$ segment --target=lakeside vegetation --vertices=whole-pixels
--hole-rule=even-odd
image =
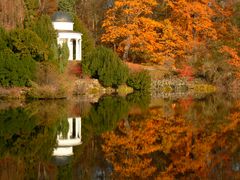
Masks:
[[[150,78],[147,72],[134,72],[126,67],[125,62],[131,62],[143,64],[147,67],[160,66],[164,71],[159,70],[159,78],[182,78],[188,81],[200,79],[207,84],[215,85],[222,90],[227,90],[238,85],[239,69],[239,48],[240,41],[239,2],[224,1],[224,3],[212,1],[210,5],[207,1],[196,1],[192,3],[186,0],[176,3],[170,0],[162,2],[154,0],[149,1],[143,0],[139,1],[133,0],[124,1],[120,0],[110,1],[99,1],[93,0],[86,2],[79,0],[33,0],[22,0],[21,15],[25,15],[23,21],[17,21],[14,26],[5,30],[6,25],[0,29],[0,87],[28,87],[32,89],[26,95],[30,98],[65,98],[72,94],[75,80],[84,77],[97,78],[104,87],[117,88],[121,85],[126,85],[138,91],[150,90]],[[58,10],[67,13],[72,17],[74,24],[74,30],[83,33],[83,60],[81,64],[76,64],[70,76],[67,69],[68,59],[68,49],[66,44],[60,47],[57,43],[57,34],[52,25],[50,16]],[[9,11],[5,10],[9,17],[9,21],[16,21],[16,17]]]

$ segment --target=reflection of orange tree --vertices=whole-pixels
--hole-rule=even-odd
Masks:
[[[113,163],[114,168],[117,173],[120,173],[120,177],[131,177],[129,176],[146,178],[156,171],[156,168],[151,166],[151,158],[144,156],[145,155],[158,150],[160,146],[156,144],[157,139],[156,134],[154,126],[154,121],[149,122],[145,124],[141,124],[133,122],[130,124],[130,128],[124,126],[124,122],[121,122],[119,126],[120,133],[119,135],[113,132],[109,132],[104,134],[103,136],[105,143],[102,150],[106,153],[106,157],[109,161]]]
[[[229,124],[222,127],[218,132],[210,131],[204,129],[194,127],[183,119],[179,118],[171,118],[167,119],[159,116],[155,109],[152,113],[151,119],[136,122],[136,121],[131,122],[129,126],[125,126],[123,121],[120,123],[116,132],[110,132],[103,134],[104,143],[103,150],[107,159],[113,164],[115,171],[114,175],[123,178],[143,178],[155,176],[159,178],[174,178],[183,176],[194,177],[203,177],[207,178],[211,174],[211,170],[221,162],[224,162],[229,159],[231,153],[234,153],[231,148],[232,142],[229,144],[228,136],[237,133],[236,128],[240,121],[240,115],[235,115],[231,116]],[[167,158],[167,164],[164,170],[160,170],[158,167],[162,165],[153,158],[153,152],[162,152]],[[218,151],[219,148],[222,149],[226,147],[227,151],[223,153]]]

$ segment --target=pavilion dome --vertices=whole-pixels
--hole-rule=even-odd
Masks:
[[[71,16],[64,12],[59,11],[55,13],[54,13],[52,17],[52,21],[55,22],[73,22],[72,18],[71,17]]]

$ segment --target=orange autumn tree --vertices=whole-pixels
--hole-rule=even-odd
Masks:
[[[182,39],[185,43],[184,45],[185,50],[192,50],[192,48],[196,47],[200,44],[198,43],[203,43],[207,41],[209,39],[217,39],[217,33],[215,28],[214,27],[214,23],[213,18],[216,14],[214,10],[215,6],[216,8],[214,1],[204,0],[166,0],[167,3],[170,9],[171,15],[169,19],[172,23],[178,34]]]
[[[115,0],[113,7],[109,9],[106,13],[106,17],[102,25],[105,31],[105,32],[102,36],[101,41],[105,43],[113,45],[117,52],[121,54],[124,60],[129,58],[129,53],[143,53],[146,51],[145,47],[152,44],[156,42],[157,33],[156,33],[155,29],[160,27],[162,25],[157,22],[151,19],[151,15],[153,14],[153,8],[157,6],[156,0]]]
[[[105,19],[102,26],[104,28],[104,32],[101,38],[101,41],[106,44],[113,47],[120,55],[124,59],[139,61],[150,61],[160,63],[167,57],[169,59],[175,57],[175,54],[182,54],[182,43],[178,36],[175,32],[170,21],[166,20],[161,22],[158,21],[153,18],[153,9],[158,6],[157,0],[116,0],[112,8],[107,11]]]
[[[227,58],[228,63],[232,65],[232,66],[236,68],[236,77],[239,78],[240,78],[240,56],[236,48],[234,48],[227,46],[223,46],[220,51],[220,52],[225,53],[228,55],[228,60]],[[237,47],[240,48],[240,42]]]

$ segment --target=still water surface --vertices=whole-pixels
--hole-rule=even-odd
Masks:
[[[11,179],[96,179],[203,179],[240,179],[240,101],[225,95],[210,95],[199,98],[187,97],[176,99],[151,99],[149,95],[136,93],[126,97],[108,96],[103,97],[96,103],[91,103],[82,98],[76,98],[72,100],[48,101],[18,102],[0,102],[0,179],[6,180]]]

